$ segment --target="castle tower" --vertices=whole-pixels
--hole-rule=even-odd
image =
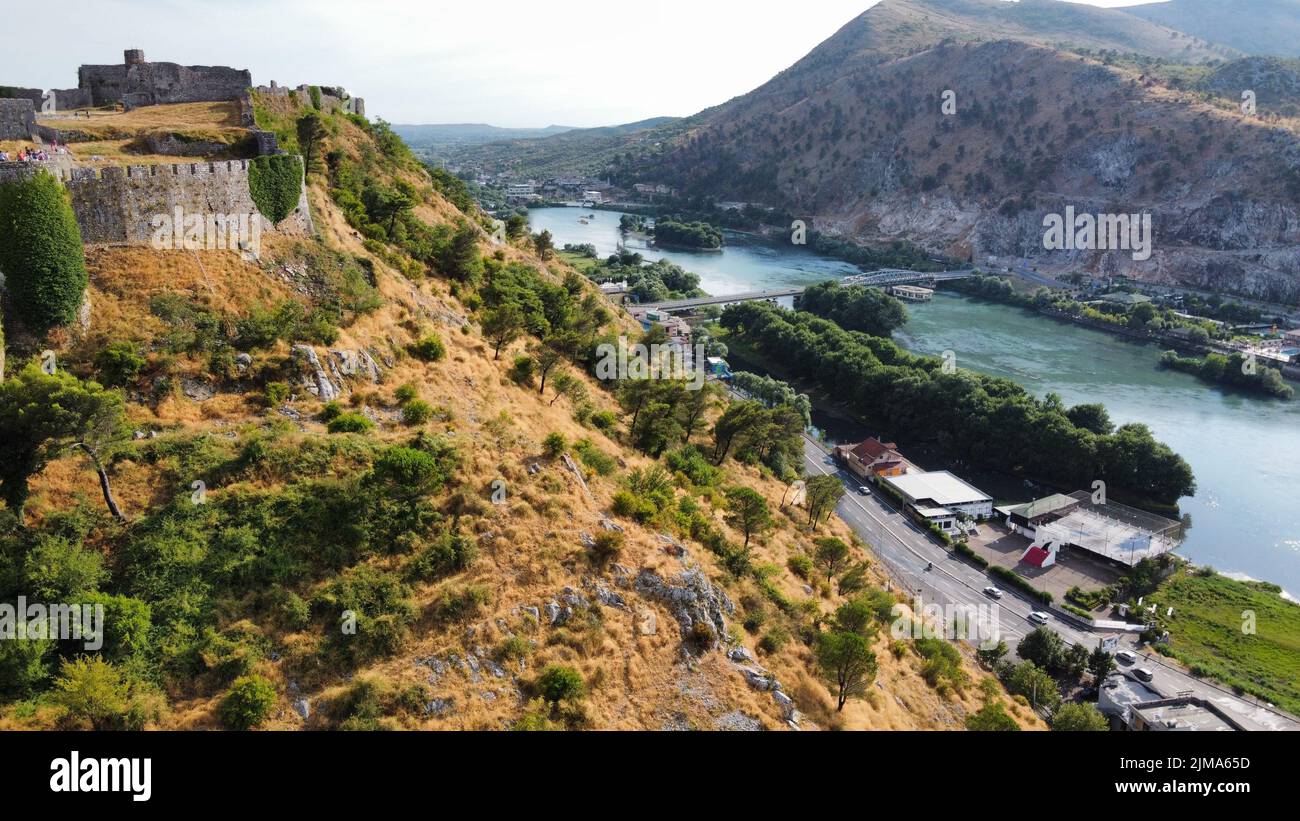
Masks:
[[[143,49],[128,49],[124,51],[124,59],[126,67],[146,63],[145,55]]]

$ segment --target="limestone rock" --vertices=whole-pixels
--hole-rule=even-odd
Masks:
[[[342,393],[341,389],[331,381],[330,377],[323,367],[315,351],[311,346],[303,344],[295,344],[292,349],[294,358],[300,362],[305,372],[302,381],[303,386],[322,401],[328,402],[339,398]]]
[[[657,614],[652,610],[647,609],[640,612],[637,619],[637,631],[642,635],[653,635],[657,634]]]
[[[714,718],[714,726],[718,731],[749,732],[764,730],[761,721],[740,711],[733,711]]]
[[[713,585],[700,568],[691,568],[678,576],[675,584],[668,582],[648,568],[640,572],[634,582],[634,590],[652,599],[663,602],[669,606],[678,622],[684,637],[697,635],[695,625],[701,622],[711,630],[713,636],[712,647],[716,647],[719,637],[726,635],[726,616],[734,615],[734,605],[724,591]]]

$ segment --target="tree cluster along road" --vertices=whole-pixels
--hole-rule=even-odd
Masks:
[[[835,511],[871,548],[898,584],[906,587],[908,596],[919,596],[923,603],[968,608],[997,604],[997,629],[1013,652],[1017,643],[1035,627],[1028,620],[1029,613],[1040,608],[1008,589],[996,603],[981,591],[997,582],[938,543],[900,511],[883,501],[875,491],[865,496],[857,491],[862,482],[838,466],[824,447],[809,436],[804,436],[804,456],[807,475],[836,475],[849,487]],[[1189,692],[1214,703],[1249,728],[1264,730],[1300,730],[1300,720],[1238,696],[1210,682],[1198,679],[1152,652],[1137,651],[1135,637],[1130,634],[1121,638],[1121,644],[1143,656],[1136,665],[1151,669],[1154,679],[1145,685],[1166,698]],[[1091,649],[1099,645],[1102,637],[1088,627],[1074,625],[1054,616],[1049,626],[1068,643],[1077,643]],[[1122,665],[1120,671],[1132,675]]]

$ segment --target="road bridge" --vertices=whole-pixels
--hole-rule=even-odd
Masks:
[[[838,284],[846,286],[859,285],[870,287],[885,287],[908,284],[928,284],[965,278],[972,275],[972,269],[940,272],[920,272],[902,269],[884,269],[871,272],[849,276],[839,280]],[[774,289],[647,303],[639,307],[671,312],[688,310],[711,305],[724,305],[750,301],[769,301],[784,297],[797,297],[803,293],[804,287]]]

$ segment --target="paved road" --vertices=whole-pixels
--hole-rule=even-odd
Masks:
[[[838,475],[849,488],[835,511],[871,547],[899,586],[906,586],[911,595],[919,593],[923,603],[985,608],[996,603],[981,591],[995,582],[985,572],[957,557],[931,539],[929,535],[873,492],[865,496],[857,492],[861,482],[836,465],[827,451],[812,438],[804,436],[804,455],[807,474]],[[1134,635],[1122,637],[1121,644],[1148,657],[1134,666],[1143,666],[1153,671],[1154,679],[1145,685],[1168,698],[1189,691],[1210,700],[1254,730],[1300,730],[1300,720],[1238,696],[1207,681],[1199,680],[1153,653],[1138,651]],[[997,622],[1002,639],[1012,648],[1035,626],[1026,618],[1036,607],[1013,591],[1007,591],[997,604]],[[1095,648],[1102,636],[1054,615],[1049,625],[1068,642]],[[924,569],[932,562],[933,570]]]

